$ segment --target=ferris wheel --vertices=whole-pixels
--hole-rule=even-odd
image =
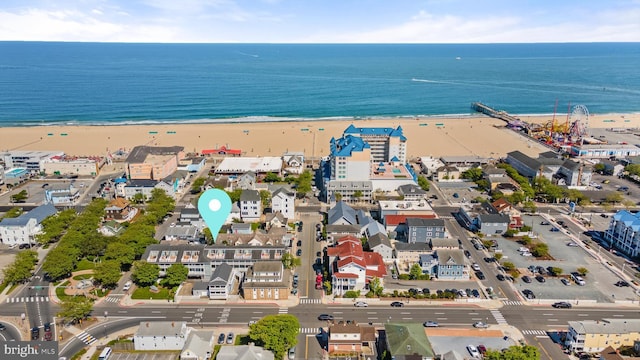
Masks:
[[[589,111],[585,105],[575,105],[572,109],[570,115],[570,133],[572,136],[581,137],[585,136],[587,133],[589,117]]]

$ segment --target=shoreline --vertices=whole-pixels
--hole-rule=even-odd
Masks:
[[[241,149],[243,156],[280,156],[286,152],[303,152],[306,157],[320,157],[328,155],[330,139],[339,137],[350,124],[360,127],[402,127],[407,140],[407,158],[422,156],[456,156],[503,157],[510,151],[518,150],[532,156],[549,149],[542,145],[505,128],[505,121],[478,114],[477,115],[424,117],[390,117],[314,119],[278,121],[253,121],[233,122],[185,123],[142,123],[103,125],[61,125],[6,127],[2,129],[1,151],[10,150],[39,150],[62,151],[71,156],[103,156],[121,149],[126,151],[138,145],[167,146],[182,145],[187,153],[200,153],[204,150],[223,147]],[[589,117],[589,128],[619,128],[640,129],[640,114],[619,114],[593,115]],[[530,123],[549,123],[554,115],[512,115]],[[556,123],[563,124],[566,120],[567,114],[556,114]]]
[[[488,118],[488,116],[478,113],[462,113],[456,114],[414,115],[370,116],[297,117],[253,116],[226,118],[175,119],[156,119],[111,121],[103,120],[99,121],[79,120],[39,121],[35,120],[26,121],[26,124],[7,123],[7,126],[0,122],[0,129],[13,128],[48,127],[82,127],[107,126],[166,125],[231,124],[272,123],[306,122],[311,123],[315,122],[334,121],[389,120],[423,120],[444,119],[448,120],[463,119],[473,119]],[[551,118],[555,115],[551,113],[514,114],[508,113],[510,115],[521,120],[533,119],[533,123],[540,118]],[[631,117],[640,116],[640,112],[612,112],[614,113],[590,114],[590,117],[617,117],[621,115],[627,115]],[[563,113],[555,113],[557,122],[567,118],[571,114]]]

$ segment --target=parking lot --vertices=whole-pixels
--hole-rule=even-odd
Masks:
[[[45,189],[52,186],[58,187],[63,186],[69,186],[72,182],[74,187],[80,191],[80,195],[89,188],[93,181],[90,179],[85,179],[71,180],[67,179],[63,180],[55,179],[49,179],[45,180],[31,180],[12,190],[0,197],[0,206],[18,206],[22,203],[11,203],[11,196],[20,192],[26,189],[28,197],[22,204],[35,205],[41,205],[45,199]]]
[[[500,350],[518,344],[515,340],[509,337],[505,338],[503,332],[494,330],[488,331],[483,330],[449,329],[427,329],[426,331],[430,342],[435,353],[442,354],[446,353],[450,351],[454,351],[466,358],[470,355],[466,347],[468,345],[478,346],[483,344],[487,349]],[[459,336],[446,336],[446,332],[457,332]]]
[[[527,275],[532,279],[531,283],[526,283],[520,279],[516,280],[515,285],[520,292],[525,289],[530,289],[536,296],[535,301],[548,300],[581,301],[612,302],[616,300],[637,300],[637,297],[629,287],[617,287],[613,285],[620,279],[595,259],[576,243],[575,239],[567,234],[563,229],[557,232],[549,231],[555,225],[541,225],[543,218],[538,216],[523,216],[524,223],[533,227],[533,233],[537,241],[547,243],[552,260],[538,260],[534,257],[528,257],[522,256],[518,249],[523,246],[515,241],[506,238],[500,241],[500,247],[503,252],[503,260],[510,261],[519,269],[522,275]],[[528,268],[530,266],[557,267],[563,270],[562,275],[568,275],[581,267],[587,268],[588,272],[584,278],[587,285],[580,286],[571,280],[568,286],[563,284],[560,277],[545,275],[545,282],[538,282]],[[568,222],[568,218],[561,219]]]
[[[113,352],[109,358],[109,360],[172,360],[176,359],[180,352],[170,353],[165,352],[161,353],[147,353],[149,352],[141,353],[117,352]]]

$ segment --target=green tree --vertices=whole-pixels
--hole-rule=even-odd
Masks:
[[[116,260],[107,260],[100,263],[95,267],[94,274],[94,279],[99,283],[105,288],[115,288],[121,276],[121,265],[120,261]]]
[[[532,213],[536,213],[537,209],[537,208],[536,204],[532,201],[525,201],[523,204],[523,209],[527,212]]]
[[[277,315],[268,315],[249,326],[249,337],[255,344],[273,352],[276,359],[282,359],[288,350],[297,344],[297,337],[300,326],[298,319],[294,316],[289,314],[281,314]]]
[[[531,254],[536,257],[541,257],[548,256],[549,246],[545,243],[536,243],[533,247],[531,251]]]
[[[502,263],[502,267],[503,267],[505,271],[509,272],[515,269],[516,268],[513,262],[507,261],[506,261]]]
[[[104,256],[108,260],[115,260],[119,262],[121,267],[127,267],[131,265],[135,259],[135,255],[134,250],[130,245],[124,243],[118,242],[113,242],[107,245]]]
[[[605,201],[609,203],[614,204],[622,202],[623,198],[623,196],[621,192],[616,191],[610,193],[605,197]]]
[[[336,201],[337,202],[338,202],[342,201],[343,195],[341,193],[337,192],[334,193],[334,197]]]
[[[535,346],[528,345],[519,346],[515,345],[501,351],[488,349],[483,358],[486,360],[540,360],[540,352]]]
[[[283,265],[285,269],[292,269],[301,266],[301,259],[292,255],[293,254],[291,254],[287,252],[282,255],[281,260]]]
[[[133,281],[137,284],[141,286],[149,286],[155,283],[158,278],[160,269],[158,265],[156,264],[147,263],[146,261],[137,261],[133,263],[132,277],[131,277]]]
[[[206,181],[207,180],[203,177],[198,177],[192,182],[191,187],[191,192],[196,194],[202,191],[202,187],[203,187]]]
[[[557,185],[551,184],[544,189],[544,193],[548,201],[553,202],[555,202],[565,196],[565,190],[561,187]]]
[[[79,250],[70,245],[64,244],[61,243],[49,252],[42,266],[43,271],[53,280],[58,280],[71,274],[75,267],[79,254]]]
[[[429,191],[430,187],[430,184],[428,180],[422,175],[418,175],[417,179],[417,183],[420,188],[425,191]]]
[[[260,190],[259,193],[263,207],[268,207],[270,206],[271,198],[271,193],[267,190]]]
[[[422,269],[420,265],[416,263],[412,265],[409,272],[409,277],[411,280],[415,280],[419,278],[422,274]]]
[[[355,191],[354,192],[352,196],[357,200],[355,201],[359,201],[362,196],[364,195],[362,191],[361,190],[357,190]]]
[[[624,169],[624,171],[629,173],[631,175],[635,175],[640,176],[640,164],[628,164]]]
[[[263,180],[268,183],[281,182],[282,182],[282,179],[276,174],[271,172],[267,172]]]
[[[9,283],[21,283],[27,281],[32,275],[32,271],[37,261],[38,257],[36,252],[32,250],[27,250],[17,254],[13,262],[3,270],[4,276],[4,280]]]
[[[563,273],[563,269],[558,267],[550,267],[549,270],[552,276],[558,276],[562,274]]]
[[[28,192],[25,190],[23,190],[15,194],[11,195],[11,201],[14,203],[20,203],[25,202],[28,197]]]
[[[576,270],[580,276],[586,276],[588,272],[588,269],[584,267],[580,267]]]
[[[382,287],[380,279],[376,277],[373,277],[369,282],[369,291],[376,296],[381,296],[383,292],[383,287]]]
[[[91,313],[93,309],[93,300],[89,298],[82,296],[76,296],[72,297],[68,297],[62,301],[61,305],[61,311],[56,315],[68,322],[77,322],[88,317]]]
[[[495,252],[494,257],[497,261],[499,261],[503,258],[503,254],[501,253],[496,253]]]
[[[73,209],[67,209],[44,219],[41,224],[43,230],[36,236],[36,240],[41,244],[44,245],[49,243],[59,241],[69,227],[74,221],[77,215],[76,211]]]
[[[297,180],[296,189],[297,194],[302,197],[306,196],[307,193],[311,192],[311,188],[312,174],[309,170],[305,170],[298,178]]]
[[[24,212],[22,208],[20,207],[13,207],[4,214],[5,215],[1,217],[0,220],[5,219],[12,218],[16,218],[22,214]]]
[[[131,199],[133,203],[138,204],[143,204],[146,200],[146,198],[144,194],[140,193],[137,193],[133,195]]]
[[[205,239],[206,243],[210,245],[214,244],[214,239],[210,229],[207,227],[202,230],[202,233]]]
[[[483,175],[483,170],[479,167],[475,167],[477,168],[472,168],[462,172],[461,177],[463,179],[467,179],[475,182],[476,181],[482,179]]]
[[[603,174],[605,170],[606,167],[605,164],[601,163],[599,163],[594,165],[593,170],[598,173]]]
[[[188,269],[185,265],[181,264],[173,264],[167,268],[165,277],[162,281],[162,284],[167,287],[174,288],[182,283],[187,279],[188,275]]]
[[[232,191],[227,191],[227,193],[229,196],[233,204],[239,201],[242,193],[242,189],[237,188]]]

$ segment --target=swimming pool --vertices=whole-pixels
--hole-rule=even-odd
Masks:
[[[25,173],[27,169],[23,168],[13,168],[5,172],[5,175],[8,176],[13,177],[18,176]]]
[[[392,172],[395,174],[400,174],[403,172],[399,169],[392,169]]]

